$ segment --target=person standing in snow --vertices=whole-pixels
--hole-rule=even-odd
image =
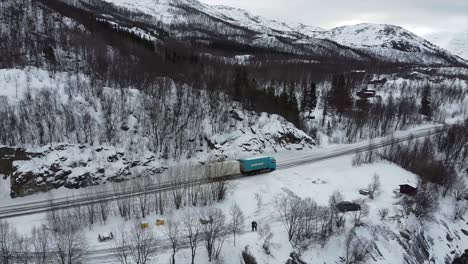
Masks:
[[[251,226],[252,224],[252,231],[257,231],[257,222],[256,221],[252,221]]]

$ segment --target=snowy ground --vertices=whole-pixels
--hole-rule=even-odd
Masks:
[[[338,151],[347,150],[359,147],[367,146],[370,143],[367,140],[352,144],[329,144],[326,138],[322,137],[322,141],[319,146],[317,146],[312,149],[308,148],[302,149],[303,145],[290,145],[289,147],[280,149],[275,152],[272,148],[261,155],[276,157],[278,165],[303,159],[315,154],[317,156]],[[12,199],[10,196],[10,185],[9,180],[2,180],[0,182],[0,206],[17,205],[33,201],[45,200],[52,198],[60,198],[69,197],[71,198],[75,195],[79,195],[83,192],[80,190],[68,189],[64,187],[57,189],[53,189],[46,193],[40,193],[34,194],[24,197],[20,197]],[[440,127],[440,125],[426,124],[404,131],[399,131],[394,134],[395,137],[401,137],[413,134],[416,135],[427,132],[427,130],[436,127]],[[250,157],[256,154],[252,153],[239,151],[231,151],[229,154],[229,158],[233,159]],[[68,156],[72,157],[77,162],[81,161],[80,159],[87,162],[86,150],[76,150],[81,153],[70,152]],[[375,143],[382,142],[390,138],[390,137],[373,138],[372,142]],[[224,139],[231,137],[235,138],[237,136],[227,135],[219,135],[224,137]],[[43,160],[41,158],[41,164],[37,165],[41,168]],[[59,156],[54,156],[52,161],[56,159]],[[198,160],[188,161],[186,162],[197,162]],[[167,164],[166,165],[171,166],[171,164]],[[108,156],[102,156],[105,158]]]
[[[398,234],[399,230],[424,228],[413,218],[405,218],[393,221],[382,222],[377,215],[380,208],[389,208],[390,216],[401,215],[394,192],[401,183],[417,180],[416,176],[395,165],[384,163],[355,167],[351,166],[351,155],[317,163],[282,170],[268,174],[245,178],[231,182],[232,190],[227,199],[219,207],[226,212],[233,203],[238,203],[246,216],[245,232],[234,247],[231,237],[227,240],[222,254],[225,264],[238,263],[241,250],[247,245],[260,263],[284,263],[292,249],[288,242],[284,228],[277,218],[272,200],[284,187],[303,197],[310,197],[320,205],[326,205],[331,194],[336,190],[342,192],[346,200],[352,200],[363,197],[358,194],[359,189],[366,188],[375,172],[379,174],[382,182],[383,190],[375,200],[366,200],[370,210],[370,215],[363,220],[368,226],[359,231],[364,236],[368,236],[376,241],[383,256],[376,256],[376,263],[402,263],[404,251],[399,243],[387,234]],[[256,125],[249,129],[240,126],[230,133],[213,134],[212,140],[220,149],[225,149],[224,154],[233,159],[257,155],[256,149],[264,149],[264,142],[255,138],[267,139],[266,143],[276,132],[285,130],[276,117],[259,116]],[[468,247],[467,236],[459,232],[461,228],[468,229],[465,223],[452,221],[450,216],[453,205],[449,201],[442,200],[442,210],[432,222],[427,223],[424,229],[433,242],[431,255],[438,263],[442,263],[445,255],[454,249],[456,253]],[[54,79],[43,73],[33,70],[31,75],[22,75],[21,71],[11,70],[0,75],[7,87],[0,90],[0,95],[8,98],[14,102],[20,100],[25,93],[15,81],[23,82],[30,77],[32,88],[52,87],[55,82],[60,83],[67,77],[58,73]],[[354,144],[328,144],[328,139],[323,135],[321,145],[312,149],[302,144],[291,144],[276,151],[269,147],[263,155],[275,156],[279,164],[311,155],[319,155],[343,149],[367,145],[366,141]],[[308,263],[336,263],[344,253],[344,239],[352,224],[348,221],[347,226],[332,237],[325,246],[314,246],[304,253],[304,260]],[[96,225],[86,231],[93,252],[88,259],[88,263],[115,263],[106,253],[105,249],[110,247],[113,243],[98,243],[97,238],[98,233],[112,232],[117,235],[122,225],[131,225],[114,216],[106,226]],[[0,184],[0,206],[9,205],[79,194],[79,191],[62,188],[45,193],[14,199],[9,198],[9,181],[1,179]],[[274,232],[272,256],[265,255],[260,245],[259,236],[255,233],[249,232],[249,223],[255,219],[261,228],[267,223],[271,225]],[[9,220],[20,232],[29,233],[32,227],[42,225],[45,214],[36,215],[14,218]],[[89,149],[81,150],[77,144],[63,151],[75,159],[82,159],[86,162],[91,155]],[[187,263],[190,252],[183,249],[177,256],[179,263]],[[158,256],[154,263],[167,262],[170,252],[158,252]],[[466,113],[447,108],[448,115],[457,119]],[[206,263],[206,252],[200,247],[198,257],[198,263]],[[101,159],[95,159],[105,163],[107,157],[120,149],[111,149],[109,154],[104,149]],[[415,133],[427,127],[420,126],[412,130],[397,132],[396,135]],[[155,219],[165,217],[152,215],[143,220],[154,224]],[[446,238],[447,232],[456,239],[448,244]],[[50,158],[50,163],[60,158],[55,152]],[[161,240],[165,239],[160,229],[154,228]],[[71,166],[75,160],[67,159],[66,163]],[[24,165],[34,165],[30,170],[41,168],[32,163]],[[393,89],[394,96],[398,96],[398,89]],[[394,84],[404,83],[399,78]],[[462,89],[467,89],[466,83],[462,83]],[[304,137],[300,130],[297,138]],[[255,151],[245,151],[246,146]],[[383,94],[387,94],[386,88],[382,90]],[[92,165],[99,166],[99,162]]]
[[[241,250],[247,245],[260,263],[284,263],[292,249],[287,240],[286,231],[278,219],[273,204],[273,198],[285,188],[295,192],[299,197],[310,197],[320,205],[327,205],[329,197],[336,190],[341,192],[346,200],[352,200],[364,197],[357,192],[362,188],[366,188],[375,173],[379,174],[382,184],[382,190],[375,200],[366,199],[369,209],[369,216],[362,221],[367,225],[359,231],[364,234],[372,234],[382,254],[382,257],[376,255],[377,263],[403,263],[403,249],[395,240],[379,234],[380,228],[389,232],[398,234],[398,230],[420,225],[412,218],[381,222],[378,216],[378,209],[386,208],[390,210],[389,216],[400,215],[399,206],[394,204],[399,200],[395,195],[395,191],[401,183],[417,181],[417,176],[395,165],[384,162],[356,167],[351,166],[352,156],[345,156],[313,164],[277,171],[272,173],[244,178],[231,182],[232,190],[225,201],[217,206],[228,214],[229,207],[234,203],[238,203],[246,218],[244,233],[237,240],[236,247],[232,242],[232,238],[227,238],[222,255],[225,264],[238,264]],[[430,223],[424,228],[426,232],[433,240],[433,251],[431,255],[442,261],[445,254],[453,249],[459,251],[468,245],[468,237],[461,234],[458,228],[467,228],[463,222],[454,223],[449,218],[451,204],[444,204],[444,209],[442,213],[436,216],[435,221]],[[304,253],[304,260],[308,263],[335,263],[344,253],[343,245],[346,231],[353,227],[350,219],[346,224],[346,228],[337,232],[323,248],[318,245],[312,247]],[[113,217],[106,226],[96,225],[86,232],[93,254],[88,258],[88,263],[116,263],[106,253],[98,251],[110,247],[113,243],[99,243],[96,238],[98,233],[112,232],[116,234],[122,229],[122,225],[130,225],[119,218]],[[272,256],[266,255],[260,245],[259,234],[250,232],[249,223],[255,219],[259,224],[260,230],[267,222],[274,232]],[[23,232],[28,232],[32,226],[42,224],[44,214],[10,219]],[[177,255],[178,263],[188,263],[190,256],[190,250],[182,250]],[[157,258],[153,259],[152,263],[165,262],[169,257],[169,252],[158,252]],[[456,232],[460,234],[450,246],[444,238],[447,232]],[[205,250],[200,248],[197,258],[199,263],[207,263]],[[142,220],[151,223],[164,216],[152,215]],[[160,240],[165,240],[161,228],[153,228]],[[444,221],[447,228],[440,226]],[[446,231],[450,227],[451,231]]]

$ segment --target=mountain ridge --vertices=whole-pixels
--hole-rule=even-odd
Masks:
[[[242,9],[218,5],[213,6],[194,0],[179,0],[174,2],[163,0],[152,1],[146,0],[133,1],[127,0],[102,0],[108,3],[134,11],[140,12],[152,17],[153,22],[167,27],[175,31],[175,35],[181,37],[196,37],[204,40],[210,37],[210,33],[216,33],[229,39],[264,47],[281,47],[285,49],[305,49],[304,54],[323,54],[328,52],[320,48],[328,46],[337,53],[341,53],[344,48],[323,41],[330,41],[353,50],[353,52],[346,51],[345,56],[367,60],[358,53],[362,52],[377,60],[394,63],[468,66],[468,61],[452,54],[409,31],[399,26],[384,24],[365,23],[333,28],[328,30],[308,25],[282,22],[255,15]],[[191,26],[197,30],[178,31],[174,29],[181,27]]]
[[[435,32],[433,33],[425,34],[423,37],[427,39],[438,46],[468,61],[468,32]]]

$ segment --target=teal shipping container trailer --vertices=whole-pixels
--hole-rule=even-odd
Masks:
[[[240,166],[240,171],[242,174],[251,175],[260,173],[269,172],[276,170],[276,160],[272,157],[255,157],[251,158],[241,159],[239,160]]]

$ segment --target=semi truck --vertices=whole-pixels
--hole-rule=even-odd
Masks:
[[[207,169],[208,177],[213,178],[218,178],[233,175],[243,174],[246,175],[252,175],[269,172],[276,170],[276,160],[272,157],[252,157],[236,160],[238,161],[233,160],[217,162],[209,163]]]

